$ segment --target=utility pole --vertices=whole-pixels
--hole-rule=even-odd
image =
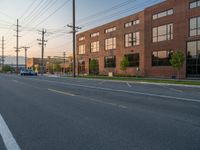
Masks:
[[[44,29],[41,31],[38,32],[42,34],[42,39],[38,39],[38,41],[40,41],[39,45],[41,45],[42,49],[41,58],[41,62],[40,66],[41,70],[40,68],[41,72],[41,75],[45,74],[44,73],[44,46],[47,44],[44,44],[48,41],[44,39],[45,34],[47,33],[45,29]]]
[[[17,18],[17,22],[16,29],[17,27],[16,32],[16,48],[15,46],[16,50],[16,74],[20,73],[19,72],[19,59],[18,61],[19,57],[19,54],[18,56],[19,50],[19,26],[20,28],[19,24],[19,20]]]
[[[75,12],[76,14],[75,8],[76,10],[75,0],[73,0],[73,4],[72,6],[73,8],[72,9],[73,13],[72,11],[73,15],[73,25],[66,25],[71,28],[72,28],[73,32],[72,30],[73,36],[73,76],[75,79],[76,75],[76,33],[78,29],[81,29],[81,27],[76,27],[76,16]]]
[[[2,55],[1,59],[2,63],[2,70],[4,66],[4,60],[5,62],[4,57],[5,59],[4,54],[4,45],[5,39],[4,41],[4,36],[2,36]]]
[[[66,58],[66,52],[63,52],[63,57],[64,63],[63,67],[64,65],[63,70],[64,74],[66,70],[65,71]]]
[[[31,47],[29,47],[23,46],[25,47],[21,47],[24,48],[25,52],[25,69],[27,69],[27,50]]]

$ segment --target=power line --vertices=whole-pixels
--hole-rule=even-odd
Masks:
[[[71,1],[72,0],[68,0],[66,1],[61,5],[53,12],[40,22],[35,26],[35,28],[39,26],[39,25],[43,23],[56,13],[64,7],[67,3]]]
[[[114,13],[110,15],[103,17],[102,17],[98,19],[92,20],[94,21],[88,21],[87,23],[80,25],[83,26],[87,26],[88,28],[88,25],[92,25],[92,23],[95,23],[100,20],[110,19],[123,14],[128,12],[131,11],[138,10],[136,9],[140,8],[141,3],[137,4],[139,5],[135,5],[135,7],[132,7],[121,11],[116,13]],[[148,0],[146,2],[145,0],[145,5],[142,6],[144,6],[148,5],[153,2],[157,2],[157,0],[152,0],[154,1]]]
[[[22,19],[27,13],[31,8],[38,0],[34,0],[28,7],[24,12],[19,18],[20,19]]]

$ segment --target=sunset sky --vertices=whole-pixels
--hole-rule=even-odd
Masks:
[[[70,33],[69,35],[70,29],[64,26],[71,24],[72,20],[72,0],[0,0],[0,37],[5,36],[5,48],[5,55],[15,55],[15,51],[14,47],[16,46],[16,38],[14,37],[16,28],[15,26],[17,18],[19,18],[19,22],[21,26],[20,30],[20,34],[19,43],[20,46],[29,46],[31,47],[28,52],[28,57],[41,57],[41,49],[38,45],[37,39],[42,36],[37,32],[43,28],[45,28],[48,32],[45,38],[48,42],[45,51],[45,56],[61,56],[65,50],[69,55],[72,51],[72,36]],[[76,15],[77,25],[83,27],[83,28],[80,32],[100,25],[119,18],[125,16],[129,15],[144,9],[144,8],[153,4],[160,2],[164,0],[76,0]],[[19,53],[22,57],[24,54],[24,49]]]

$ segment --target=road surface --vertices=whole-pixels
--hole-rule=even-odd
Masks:
[[[128,82],[122,83],[107,81],[81,79],[65,78],[35,77],[23,77],[12,75],[0,74],[0,150],[81,150],[200,150],[200,88],[183,87],[129,83]]]

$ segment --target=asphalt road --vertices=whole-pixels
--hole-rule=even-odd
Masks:
[[[123,83],[104,81],[80,79],[64,78],[34,77],[23,77],[12,75],[4,75],[0,74],[0,114],[3,119],[0,119],[0,150],[14,150],[16,145],[22,150],[200,150],[200,88],[182,87],[158,85],[150,85],[131,83]],[[9,130],[11,135],[7,136],[8,132],[4,132]],[[4,126],[8,126],[6,131]]]

